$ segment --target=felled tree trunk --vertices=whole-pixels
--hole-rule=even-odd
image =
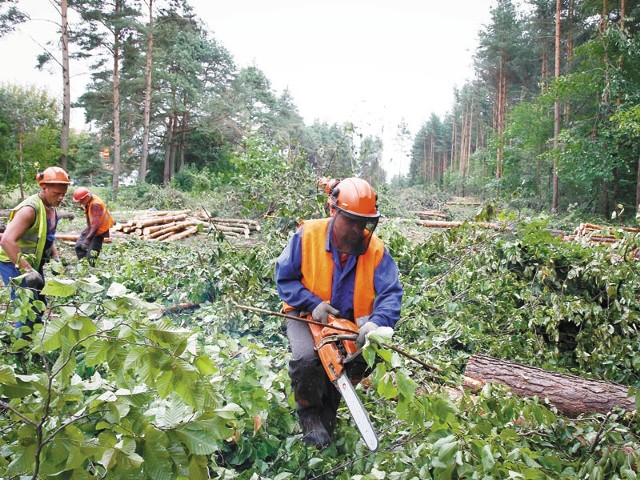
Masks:
[[[567,415],[574,416],[584,413],[606,413],[616,406],[628,411],[635,410],[635,398],[627,396],[628,387],[618,384],[548,371],[538,368],[481,355],[472,355],[469,360],[465,371],[464,386],[473,390],[477,390],[487,383],[498,383],[506,385],[515,393],[520,396],[546,398],[560,411]]]

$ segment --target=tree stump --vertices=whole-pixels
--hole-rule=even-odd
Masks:
[[[628,387],[610,382],[589,379],[577,376],[548,371],[538,368],[481,355],[472,355],[469,360],[465,371],[464,386],[473,390],[477,389],[487,383],[499,383],[507,386],[516,394],[523,397],[532,397],[547,398],[558,410],[567,415],[574,416],[584,413],[608,413],[614,406],[629,411],[635,410],[635,398],[628,396]]]

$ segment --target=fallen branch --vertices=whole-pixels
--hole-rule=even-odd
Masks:
[[[456,228],[466,223],[470,226],[474,226],[482,228],[491,229],[498,231],[510,231],[511,227],[500,223],[478,222],[447,221],[439,221],[421,220],[417,220],[416,223],[418,225],[430,228]]]
[[[186,302],[170,306],[164,307],[158,310],[152,311],[147,314],[148,318],[152,320],[156,320],[168,313],[178,313],[186,310],[190,310],[200,308],[200,304],[192,302]]]

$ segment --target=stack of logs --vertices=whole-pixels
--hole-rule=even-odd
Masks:
[[[616,226],[604,226],[588,223],[582,223],[574,229],[573,235],[568,235],[562,238],[568,240],[584,240],[589,242],[604,243],[615,243],[618,239],[614,236],[613,231],[620,230],[627,232],[636,233],[640,232],[640,228]]]
[[[164,211],[148,212],[125,223],[119,223],[114,227],[113,231],[135,236],[143,240],[168,242],[182,239],[197,233],[200,226],[222,232],[224,236],[238,237],[243,236],[247,237],[253,232],[261,230],[258,222],[246,219],[239,219],[210,217],[204,212],[193,213],[189,209],[179,211]]]

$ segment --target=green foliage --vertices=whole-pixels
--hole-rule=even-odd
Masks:
[[[0,190],[6,192],[18,185],[25,187],[33,185],[36,172],[56,163],[60,155],[59,142],[59,126],[58,121],[59,105],[46,91],[31,87],[5,84],[0,86],[0,169],[1,173]]]
[[[13,308],[5,311],[1,338],[7,347],[0,352],[0,400],[8,405],[0,419],[0,470],[5,476],[32,475],[37,467],[40,477],[177,478],[183,477],[270,478],[438,478],[510,478],[575,479],[591,476],[633,478],[640,449],[636,433],[640,425],[635,413],[616,412],[572,419],[562,416],[541,399],[519,399],[500,386],[487,386],[478,394],[452,399],[439,384],[458,385],[468,355],[478,352],[556,370],[637,385],[638,331],[638,265],[624,256],[637,246],[636,239],[619,231],[620,243],[609,250],[556,241],[547,230],[546,218],[520,225],[514,233],[478,231],[468,227],[428,234],[427,240],[409,240],[404,227],[386,222],[379,232],[397,261],[405,291],[403,317],[391,342],[444,372],[435,376],[403,357],[374,343],[365,352],[370,361],[379,356],[374,373],[358,391],[381,437],[381,448],[376,453],[367,452],[343,407],[333,444],[322,452],[306,448],[300,440],[287,373],[288,356],[282,320],[244,311],[237,304],[277,310],[280,305],[272,278],[273,263],[287,239],[283,233],[266,234],[279,223],[266,221],[258,241],[246,246],[204,234],[195,242],[168,244],[119,241],[104,247],[96,268],[74,262],[45,286],[50,308],[31,342],[16,339],[10,323],[34,314],[21,288]],[[195,301],[200,308],[163,314],[162,307]],[[9,302],[9,290],[0,290],[0,305]]]
[[[180,191],[170,187],[162,187],[158,185],[145,183],[127,187],[120,187],[117,202],[113,207],[120,210],[143,210],[147,209],[166,210],[180,210],[188,207],[191,202],[189,198]]]
[[[273,145],[257,136],[246,142],[245,147],[230,159],[232,170],[218,173],[212,177],[213,192],[222,196],[223,203],[218,205],[218,211],[213,212],[214,216],[222,216],[229,217],[235,215],[253,217],[276,217],[285,227],[289,227],[303,219],[324,216],[320,207],[324,200],[315,186],[315,178],[309,171],[308,166],[296,159],[285,159],[277,146]]]

